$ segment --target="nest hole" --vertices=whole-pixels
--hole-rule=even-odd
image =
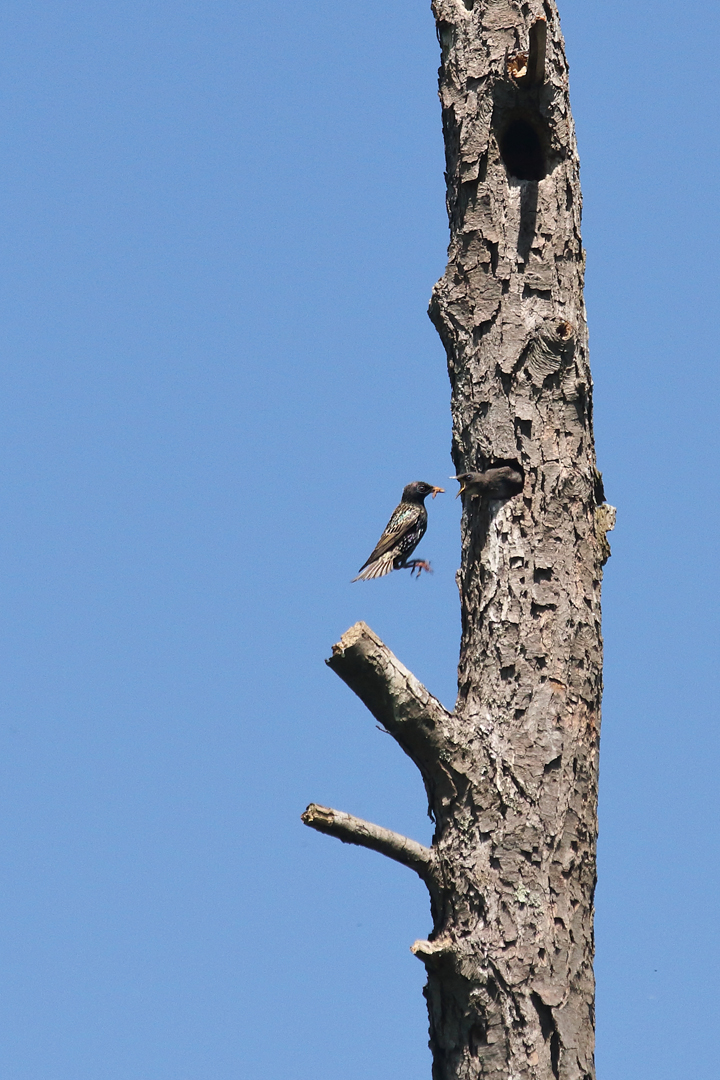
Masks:
[[[527,120],[519,118],[511,122],[500,139],[500,153],[509,176],[521,180],[539,181],[547,175],[546,159],[541,139],[535,127]]]

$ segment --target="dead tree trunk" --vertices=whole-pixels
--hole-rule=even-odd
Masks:
[[[446,348],[453,395],[453,457],[458,473],[511,464],[525,477],[523,494],[501,501],[465,494],[459,588],[463,613],[457,708],[449,714],[362,623],[345,633],[328,662],[421,769],[436,827],[432,849],[328,808],[310,806],[302,818],[308,825],[344,840],[370,847],[413,868],[429,887],[434,927],[429,940],[416,942],[412,950],[425,963],[434,1080],[594,1080],[593,896],[595,881],[596,808],[602,664],[600,585],[614,511],[603,503],[602,483],[595,467],[580,231],[581,197],[564,46],[554,0],[432,0],[443,57],[440,76],[451,236],[447,272],[435,288],[429,312]]]

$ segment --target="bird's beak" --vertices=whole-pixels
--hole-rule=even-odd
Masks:
[[[465,490],[464,481],[461,481],[458,476],[452,476],[449,478],[457,480],[460,482],[461,486],[456,494],[455,498],[458,498]]]
[[[434,499],[438,493],[444,493],[444,489],[443,489],[439,487],[433,487],[432,492],[432,498]]]

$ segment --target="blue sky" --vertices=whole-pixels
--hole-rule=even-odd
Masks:
[[[8,1080],[399,1080],[430,1075],[422,968],[408,947],[431,927],[424,887],[407,870],[304,829],[298,816],[310,800],[333,805],[428,842],[422,785],[412,766],[323,662],[334,640],[358,618],[365,619],[445,704],[453,703],[460,620],[454,578],[459,556],[459,506],[449,495],[430,504],[430,527],[419,553],[433,561],[435,576],[350,584],[409,479],[442,484],[451,470],[449,392],[442,347],[425,313],[431,287],[444,268],[447,241],[435,34],[428,2],[296,0],[291,6],[200,0],[0,1],[1,582],[0,773],[0,1074]],[[582,164],[597,451],[609,499],[620,511],[604,591],[606,686],[602,748],[600,877],[597,899],[599,1080],[717,1080],[720,853],[718,838],[718,334],[718,88],[712,54],[720,31],[717,3],[564,2],[561,6]]]

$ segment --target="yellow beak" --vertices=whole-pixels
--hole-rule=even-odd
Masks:
[[[444,493],[444,489],[443,489],[439,487],[433,487],[432,492],[432,498],[434,499],[438,493]]]

